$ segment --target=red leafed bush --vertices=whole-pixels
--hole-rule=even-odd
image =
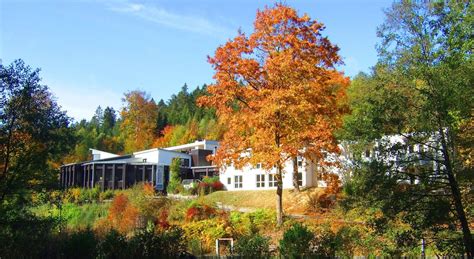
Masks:
[[[200,220],[207,219],[215,217],[218,213],[218,212],[214,207],[204,204],[199,204],[195,203],[190,206],[186,211],[186,220],[192,221],[196,220]]]
[[[217,182],[213,182],[211,185],[212,189],[215,191],[223,190],[224,189],[224,185],[219,181],[215,181]]]
[[[197,193],[204,195],[211,193],[215,191],[223,190],[224,189],[224,185],[219,181],[219,177],[215,177],[217,176],[213,177],[204,177],[197,187]]]
[[[170,226],[168,219],[168,214],[169,214],[167,209],[162,209],[156,223],[157,227],[158,227],[163,230],[168,229]]]
[[[186,210],[186,219],[188,220],[192,220],[197,219],[197,217],[200,213],[199,208],[197,207],[191,207]]]

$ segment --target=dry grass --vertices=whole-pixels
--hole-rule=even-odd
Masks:
[[[262,190],[260,191],[220,191],[212,193],[204,197],[205,200],[211,202],[219,202],[226,205],[229,205],[240,208],[253,208],[257,209],[261,208],[268,209],[275,209],[276,205],[276,190]],[[309,188],[297,193],[289,189],[283,191],[283,205],[285,213],[295,213],[302,214],[306,212],[308,197],[311,193],[322,191],[320,188]]]

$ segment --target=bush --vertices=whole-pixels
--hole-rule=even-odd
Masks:
[[[236,254],[246,257],[252,258],[265,257],[269,256],[269,238],[261,236],[258,234],[252,235],[243,236],[238,239],[234,250]]]
[[[202,252],[205,253],[212,252],[215,247],[215,240],[219,238],[226,237],[231,237],[232,231],[229,225],[225,220],[218,218],[209,219],[198,221],[188,222],[183,225],[184,235],[187,240],[192,240],[198,238],[200,239]]]
[[[89,229],[84,229],[86,230],[77,231],[67,234],[63,241],[64,241],[64,245],[62,250],[62,254],[64,258],[91,258],[96,257],[96,246],[98,242],[97,238],[93,231]]]
[[[224,189],[224,185],[219,181],[219,177],[215,176],[213,177],[204,177],[201,182],[197,185],[197,189],[196,192],[200,195],[206,195],[211,193],[215,191],[219,191]]]
[[[202,220],[212,218],[218,215],[218,212],[216,208],[207,204],[199,202],[192,202],[186,211],[186,217],[185,215],[186,220],[191,221]]]
[[[313,212],[322,212],[334,207],[336,203],[336,195],[324,192],[322,193],[313,193],[308,195],[308,199],[306,203],[307,210]]]
[[[98,245],[98,258],[127,258],[127,247],[128,245],[126,237],[115,230],[110,230],[104,237]]]
[[[105,191],[100,193],[99,195],[99,199],[100,201],[109,200],[113,199],[115,195],[115,191],[111,190],[107,190]]]
[[[336,235],[330,230],[329,226],[325,225],[325,226],[318,228],[314,237],[311,243],[312,247],[312,252],[311,250],[312,255],[320,257],[334,257],[339,245],[336,240]],[[345,234],[342,231],[341,234]],[[350,252],[349,250],[345,252]]]
[[[275,220],[276,216],[274,211],[264,209],[260,209],[253,212],[248,213],[234,212],[236,211],[230,213],[230,221],[232,225],[234,232],[234,236],[238,236],[243,235],[243,236],[257,233],[261,231],[265,231],[268,226],[275,225]]]
[[[285,232],[282,239],[279,243],[280,245],[279,249],[281,254],[286,257],[294,258],[295,257],[299,257],[303,255],[310,255],[312,251],[311,250],[311,245],[314,238],[314,234],[305,226],[299,223],[296,223],[288,229]]]
[[[169,258],[178,257],[184,253],[185,253],[185,243],[183,237],[183,232],[181,228],[177,227],[174,227],[166,231],[159,233],[157,233],[152,230],[142,230],[135,234],[129,241],[129,251],[128,258]]]

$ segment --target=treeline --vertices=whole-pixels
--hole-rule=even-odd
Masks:
[[[76,143],[75,148],[67,158],[65,162],[83,161],[89,159],[89,148],[94,148],[114,153],[124,154],[149,148],[170,146],[188,143],[200,139],[211,139],[216,140],[220,139],[225,128],[217,123],[215,112],[213,109],[197,106],[196,99],[208,93],[206,84],[189,92],[188,86],[185,84],[177,94],[173,94],[167,102],[162,99],[157,102],[146,92],[136,90],[125,93],[123,100],[123,108],[118,111],[111,107],[98,106],[93,117],[89,120],[83,120],[73,125]]]

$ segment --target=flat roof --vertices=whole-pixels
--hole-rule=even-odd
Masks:
[[[216,145],[218,145],[218,141],[208,140],[203,140],[199,141],[195,141],[194,143],[190,143],[181,145],[164,148],[166,150],[180,150],[194,148],[199,146],[203,146],[207,144]]]

